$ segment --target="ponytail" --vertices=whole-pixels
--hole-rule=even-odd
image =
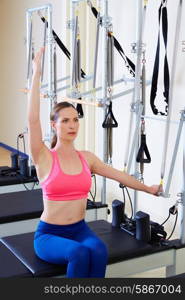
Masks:
[[[56,134],[54,134],[51,141],[51,149],[54,148],[57,142],[57,138]]]

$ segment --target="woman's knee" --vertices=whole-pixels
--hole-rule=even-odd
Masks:
[[[74,249],[70,249],[68,252],[68,260],[71,261],[75,259],[78,259],[78,261],[85,261],[87,262],[90,258],[90,252],[88,248],[82,245],[78,245],[74,247],[72,248]]]
[[[101,240],[97,238],[93,240],[93,244],[92,242],[90,246],[89,244],[91,251],[92,255],[98,257],[100,259],[107,260],[108,256],[108,251],[106,246],[104,242]]]

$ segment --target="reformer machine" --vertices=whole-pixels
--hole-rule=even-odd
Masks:
[[[1,166],[0,169],[0,194],[7,193],[24,190],[32,190],[37,188],[38,186],[38,181],[34,167],[31,168],[31,174],[29,174],[28,169],[28,156],[24,150],[24,153],[19,150],[19,147],[16,149],[5,144],[1,143],[0,142],[0,146],[10,151],[11,165],[12,166]]]

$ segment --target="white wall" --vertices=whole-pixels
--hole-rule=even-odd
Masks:
[[[26,87],[26,48],[24,41],[26,34],[26,24],[25,19],[26,9],[47,3],[47,1],[39,0],[0,0],[0,35],[1,39],[0,56],[0,141],[16,148],[16,135],[23,131],[26,125],[26,95],[19,92],[19,88]],[[109,0],[109,14],[112,18],[114,34],[122,46],[126,54],[135,62],[136,57],[131,51],[130,44],[136,41],[136,0],[125,1],[119,0]],[[181,191],[182,167],[182,140],[179,146],[178,157],[170,193],[171,199],[156,198],[143,193],[139,193],[139,209],[149,212],[155,221],[163,221],[168,214],[168,209],[177,199],[176,194]],[[145,184],[158,184],[160,180],[160,172],[163,146],[165,122],[146,119],[147,142],[152,158],[152,164],[145,166]],[[113,129],[113,166],[119,169],[123,169],[124,158],[130,111],[131,94],[113,101],[113,112],[119,124],[118,129]],[[101,108],[94,109],[85,107],[85,119],[81,121],[81,130],[76,144],[78,148],[95,151],[98,156],[102,158],[102,129],[101,125],[103,120]],[[86,4],[80,3],[80,22],[82,41],[82,61],[83,67],[87,74],[91,74],[93,67],[94,46],[95,40],[95,19]],[[146,51],[146,61],[147,79],[151,79],[157,41],[158,19],[158,8],[161,0],[150,0],[148,6],[144,36],[144,40],[147,46]],[[178,51],[177,72],[175,78],[173,113],[173,120],[179,120],[179,111],[184,108],[184,75],[185,53],[181,51],[181,44],[179,44]],[[69,17],[69,0],[60,1],[51,0],[53,7],[53,28],[62,40],[69,48],[69,32],[66,28],[66,22]],[[169,63],[171,68],[177,7],[178,1],[168,0],[169,27],[168,52]],[[107,198],[108,203],[115,198],[122,199],[122,194],[118,183],[107,180],[108,185]],[[117,51],[115,49],[115,80],[123,76],[130,77]],[[58,64],[58,77],[69,75],[69,63],[59,49],[57,49],[59,59]],[[177,125],[172,124],[170,134],[170,138],[167,156],[167,169],[169,168],[170,160],[174,144]],[[132,87],[131,83],[120,84],[114,88],[114,93],[121,92]],[[162,59],[159,77],[160,86],[157,101],[161,100],[163,91],[162,82]],[[97,83],[101,83],[102,69],[101,48],[99,52],[98,72],[99,76]],[[48,115],[46,110],[43,106],[42,113],[43,128],[45,128]],[[40,25],[38,24],[38,33],[36,27],[36,48],[40,47],[39,36]],[[146,115],[153,116],[149,104],[147,104]],[[98,180],[98,197],[100,197],[101,180]],[[147,87],[147,101],[149,101],[150,87]],[[184,33],[181,29],[180,41],[184,40]],[[183,8],[182,23],[182,30],[184,27],[184,10]],[[92,87],[91,81],[86,87]],[[101,92],[96,95],[101,98]],[[65,95],[64,91],[61,95]]]

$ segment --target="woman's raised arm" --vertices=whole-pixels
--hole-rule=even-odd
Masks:
[[[42,140],[42,134],[40,118],[40,88],[41,66],[41,60],[44,49],[42,47],[39,52],[38,51],[33,61],[33,72],[31,88],[28,99],[27,117],[28,125],[28,139],[29,147],[34,164],[36,164],[39,162],[39,158],[40,154],[46,147],[43,141]]]

